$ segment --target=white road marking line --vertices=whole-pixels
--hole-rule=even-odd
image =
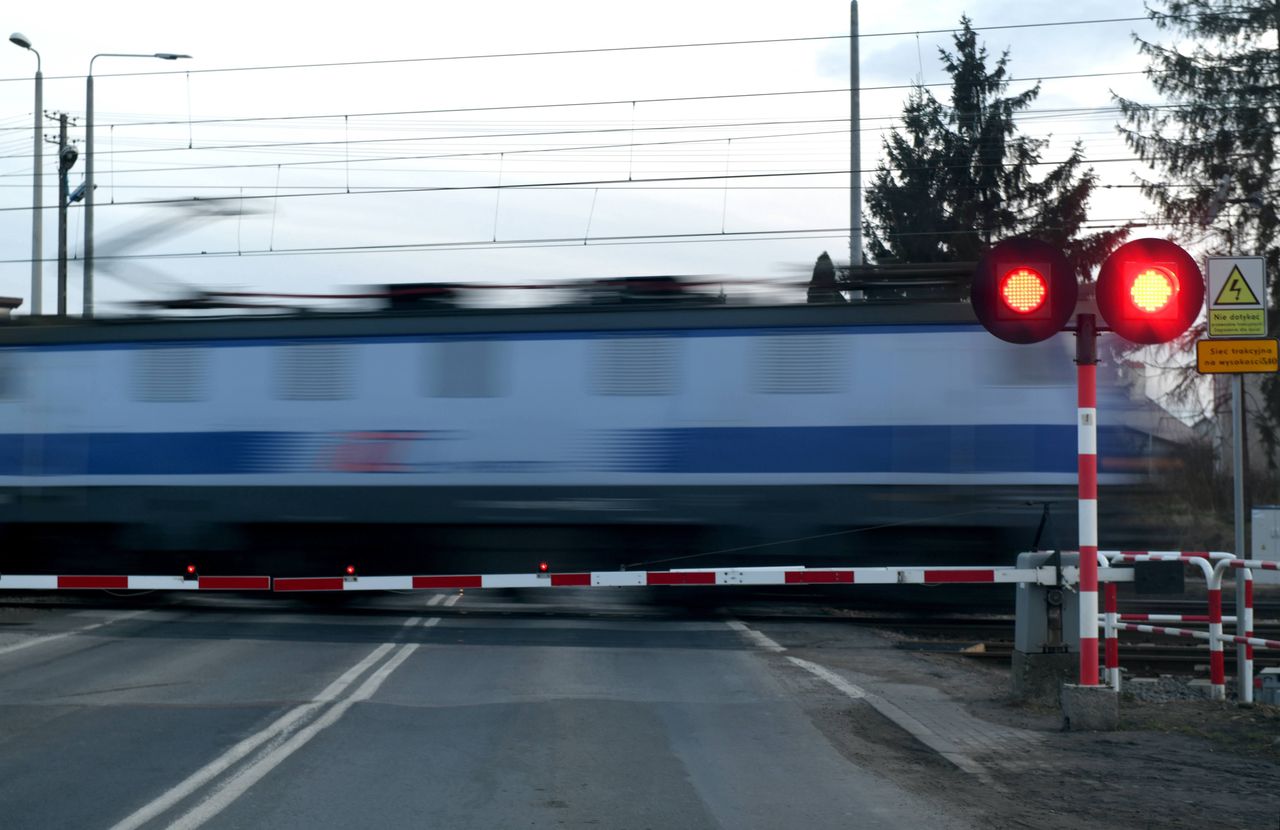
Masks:
[[[449,596],[444,603],[446,607],[450,607],[456,604],[460,600],[461,600],[464,594],[458,593]]]
[[[110,830],[134,830],[177,804],[263,744],[297,726],[302,720],[333,700],[373,665],[395,647],[393,643],[383,643],[349,669],[311,700],[294,708],[260,731],[242,740],[222,755],[205,765],[161,796],[144,806],[113,826]]]
[[[392,673],[418,648],[419,644],[410,643],[401,646],[398,652],[381,666],[352,694],[326,711],[322,716],[294,734],[291,738],[239,772],[218,788],[205,800],[170,824],[170,830],[194,830],[213,818],[294,753],[308,743],[322,731],[335,723],[355,704],[369,699]],[[438,622],[440,618],[431,618],[423,627],[430,626]]]
[[[740,633],[759,647],[767,651],[777,653],[785,651],[785,647],[781,645],[766,635],[749,627],[740,621],[736,620],[727,620],[725,625]]]
[[[867,693],[861,688],[822,666],[793,656],[787,656],[789,661],[818,677],[853,699],[863,699],[867,698]]]
[[[137,617],[155,609],[143,609],[136,611],[125,613],[107,620],[81,627],[70,631],[49,635],[33,637],[24,641],[0,647],[0,656],[24,649],[71,637],[121,621]]]
[[[883,716],[964,772],[976,776],[988,784],[995,785],[984,767],[948,739],[933,731],[899,707],[875,694],[870,693],[836,673],[820,665],[792,656],[787,656],[787,660],[819,678],[850,698],[863,701],[870,705]],[[763,649],[776,653],[787,650],[775,641],[738,620],[727,620],[726,625],[739,632]]]
[[[429,606],[433,606],[437,605],[446,599],[444,594],[435,594],[425,603]]]
[[[865,701],[880,714],[930,749],[962,771],[975,776],[992,786],[999,786],[988,774],[985,768],[950,740],[932,730],[898,706],[876,694],[870,693],[823,666],[788,655],[790,662],[823,680],[852,699]]]

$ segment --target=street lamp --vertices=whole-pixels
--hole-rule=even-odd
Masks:
[[[101,57],[152,58],[167,60],[189,59],[191,55],[163,52],[150,54],[134,53],[98,53],[91,58],[86,83],[85,187],[83,286],[83,316],[90,319],[93,315],[93,286],[92,281],[93,259],[94,156],[93,148],[94,124],[94,107],[93,62]]]
[[[13,32],[9,38],[10,42],[35,54],[37,58],[37,70],[35,76],[34,143],[33,204],[32,231],[31,315],[38,315],[42,313],[42,139],[41,131],[42,123],[42,82],[41,59],[38,51],[34,49],[29,38],[18,32]]]

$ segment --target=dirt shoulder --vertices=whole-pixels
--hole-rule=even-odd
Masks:
[[[1120,730],[1096,733],[1064,732],[1058,708],[1025,704],[1011,699],[1007,667],[980,664],[955,656],[906,651],[894,647],[895,635],[861,627],[782,622],[757,625],[793,655],[837,670],[872,689],[887,690],[907,712],[931,695],[960,705],[971,718],[954,735],[986,772],[981,780],[952,766],[888,723],[870,707],[828,700],[814,705],[813,718],[838,748],[857,762],[871,764],[891,778],[926,797],[947,803],[976,826],[1055,828],[1280,828],[1280,707],[1191,700],[1149,702],[1122,695]],[[1003,736],[998,746],[985,744],[975,730]]]

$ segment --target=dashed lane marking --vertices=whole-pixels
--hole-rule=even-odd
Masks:
[[[72,637],[129,619],[136,618],[154,609],[143,609],[136,611],[124,613],[106,620],[65,632],[42,636],[37,636],[21,642],[11,644],[0,648],[0,656],[25,649]]]
[[[445,594],[435,594],[429,598],[426,604],[429,606],[435,606],[440,604],[445,598]]]
[[[449,596],[445,601],[444,604],[447,607],[451,607],[463,598],[463,593],[458,593]]]

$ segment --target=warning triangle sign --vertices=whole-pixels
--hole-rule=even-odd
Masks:
[[[1233,266],[1232,270],[1214,302],[1214,306],[1239,305],[1260,305],[1260,301],[1253,292],[1238,266]]]

